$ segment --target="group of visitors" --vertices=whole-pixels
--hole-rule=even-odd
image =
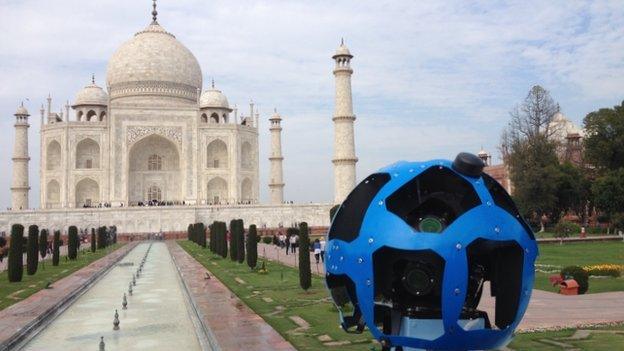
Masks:
[[[277,236],[274,235],[273,243],[282,248],[286,250],[286,255],[290,254],[296,254],[296,251],[299,246],[299,234],[285,234],[281,233]],[[326,244],[324,237],[319,238],[315,239],[310,248],[314,255],[317,264],[324,261],[324,256],[325,252]]]
[[[319,239],[315,239],[313,243],[312,247],[316,262],[316,264],[319,264],[319,258],[324,264],[324,257],[326,245],[326,242],[323,236]]]
[[[280,233],[278,237],[278,243],[279,247],[284,248],[285,248],[287,256],[289,253],[295,254],[297,248],[299,244],[299,235],[297,234],[290,235],[290,234],[286,235],[282,233]]]

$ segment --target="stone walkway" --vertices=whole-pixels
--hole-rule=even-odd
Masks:
[[[531,301],[518,330],[549,329],[564,327],[574,327],[583,325],[616,322],[624,321],[624,292],[614,292],[590,294],[574,296],[566,296],[540,290],[533,290]],[[285,249],[280,249],[276,246],[259,243],[258,252],[261,258],[265,253],[267,259],[280,262],[287,265],[295,267],[298,255],[285,255]],[[493,321],[494,314],[494,299],[489,296],[489,286],[484,286],[484,293],[479,308],[487,311]],[[311,254],[311,267],[313,273],[324,275],[324,264],[320,263],[317,268],[313,254]]]
[[[12,349],[12,345],[20,340],[47,318],[58,313],[65,303],[74,298],[76,294],[87,288],[101,275],[128,253],[137,243],[125,245],[106,256],[96,261],[68,276],[52,284],[50,289],[44,289],[34,294],[22,301],[0,311],[0,351]]]
[[[269,350],[290,351],[296,349],[260,317],[249,308],[212,274],[210,279],[206,279],[206,268],[187,253],[174,241],[167,241],[168,247],[194,305],[198,312],[201,322],[208,331],[222,350],[269,351]]]

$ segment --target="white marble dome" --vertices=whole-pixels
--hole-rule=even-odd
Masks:
[[[219,90],[214,88],[207,90],[202,93],[200,100],[200,108],[215,108],[226,109],[230,110],[229,103],[226,96]]]
[[[26,108],[22,105],[20,105],[17,109],[14,115],[29,115],[29,114]]]
[[[170,33],[156,23],[152,23],[144,30],[138,33],[131,39],[122,45],[112,56],[108,64],[107,77],[107,82],[111,89],[111,97],[134,95],[147,95],[181,96],[191,99],[196,98],[197,92],[202,86],[202,74],[200,66],[195,56]]]
[[[98,86],[94,83],[92,83],[81,90],[77,93],[74,102],[74,106],[87,105],[106,106],[108,103],[108,95],[102,88]]]
[[[334,58],[340,56],[346,56],[353,57],[350,52],[349,50],[344,43],[341,43],[341,44],[338,48],[334,56],[333,56]]]

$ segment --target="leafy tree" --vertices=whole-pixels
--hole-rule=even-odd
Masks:
[[[96,250],[96,235],[95,228],[91,228],[90,244],[91,252],[95,252]]]
[[[584,223],[586,222],[585,213],[585,208],[591,196],[591,184],[586,174],[580,167],[576,166],[568,162],[566,162],[558,166],[556,193],[556,202],[555,206],[557,214],[564,214],[569,210],[571,210],[582,218]],[[553,218],[554,222],[558,218]]]
[[[311,278],[310,255],[310,242],[308,226],[306,222],[302,222],[299,226],[299,275],[300,285],[302,289],[307,291],[311,285]]]
[[[42,229],[40,233],[39,242],[39,253],[42,258],[42,259],[46,257],[47,253],[48,235],[48,230],[46,229]]]
[[[584,140],[584,145],[585,159],[600,170],[614,170],[624,167],[624,100],[620,106],[616,106],[612,109],[607,108],[603,108],[588,114],[584,120],[584,126],[586,133]]]
[[[53,256],[52,258],[53,266],[57,266],[59,265],[60,257],[60,248],[61,244],[60,239],[60,234],[61,234],[60,230],[56,230],[55,232],[54,230],[53,243]]]
[[[610,172],[609,172],[595,181],[592,186],[592,193],[594,200],[596,206],[607,215],[608,218],[613,221],[614,217],[619,213],[624,212],[624,167]]]
[[[77,258],[78,242],[78,231],[76,226],[70,226],[68,230],[68,257],[70,260],[74,260]]]
[[[258,255],[257,248],[258,241],[257,228],[255,224],[251,224],[249,228],[247,239],[247,265],[252,269],[256,268],[257,263],[257,259]]]
[[[19,282],[22,280],[23,272],[23,237],[24,227],[20,224],[13,224],[11,232],[11,238],[9,250],[8,265],[8,278],[9,282]]]
[[[514,197],[522,214],[533,219],[539,221],[543,231],[544,225],[542,219],[544,215],[552,218],[558,216],[557,201],[557,189],[559,173],[559,164],[556,152],[556,143],[552,138],[557,131],[552,128],[553,117],[559,110],[558,104],[554,102],[548,91],[539,86],[532,87],[524,101],[513,109],[510,113],[511,119],[509,125],[502,135],[501,146],[503,157],[510,168],[510,177],[514,185]]]
[[[37,225],[30,225],[28,229],[27,248],[27,275],[33,275],[36,273],[38,266],[39,250],[38,243],[39,233],[39,229]]]

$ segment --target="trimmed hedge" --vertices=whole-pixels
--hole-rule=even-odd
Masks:
[[[97,248],[96,245],[96,235],[95,228],[91,228],[90,245],[91,252],[95,252]]]
[[[245,262],[245,240],[244,223],[242,219],[238,219],[237,222],[237,253],[237,257],[238,263],[242,263]]]
[[[247,239],[247,265],[252,269],[256,268],[258,254],[257,250],[257,246],[259,238],[257,234],[257,228],[255,224],[251,224],[249,228]]]
[[[578,293],[580,294],[584,294],[588,291],[589,283],[589,276],[588,272],[581,267],[577,266],[567,266],[562,269],[561,275],[563,279],[573,279],[579,284],[579,288]]]
[[[104,226],[100,226],[97,231],[97,237],[96,239],[97,249],[102,249],[106,247],[107,245],[106,231],[106,227]]]
[[[30,225],[28,229],[27,248],[27,275],[33,275],[37,272],[39,255],[39,247],[38,243],[39,235],[39,229],[37,225]]]
[[[230,246],[229,251],[230,249],[230,259],[233,261],[237,261],[238,257],[238,252],[237,235],[235,234],[237,229],[235,228],[238,226],[238,222],[235,220],[231,220],[230,223],[229,234],[230,238],[229,242]]]
[[[68,232],[68,255],[67,255],[70,260],[73,260],[77,259],[78,249],[78,231],[76,226],[70,226]]]
[[[20,224],[13,224],[11,231],[11,238],[9,250],[8,265],[8,278],[9,282],[21,282],[23,275],[23,237],[24,227]]]
[[[310,255],[309,249],[310,245],[310,242],[308,226],[306,222],[302,222],[299,226],[299,275],[300,285],[303,290],[308,290],[311,285],[311,278]]]
[[[56,230],[55,232],[54,230],[53,243],[53,256],[52,258],[53,266],[57,266],[59,265],[60,257],[60,248],[61,244],[60,239],[60,234],[61,234],[60,230]]]

